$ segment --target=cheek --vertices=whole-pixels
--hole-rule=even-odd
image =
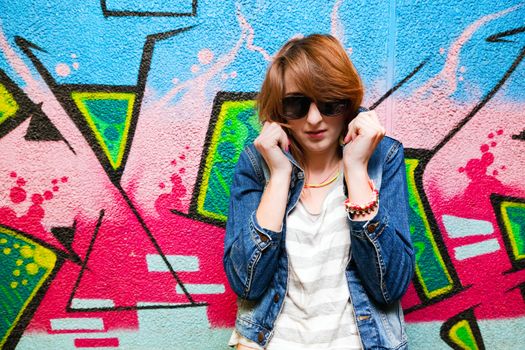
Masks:
[[[338,135],[343,133],[346,129],[347,127],[347,123],[345,119],[341,118],[338,120],[334,120],[332,126],[332,127],[334,130]]]
[[[288,127],[288,132],[293,135],[297,135],[302,128],[303,124],[302,120],[292,120],[288,121],[289,129]]]

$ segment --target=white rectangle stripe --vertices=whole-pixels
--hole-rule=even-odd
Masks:
[[[500,249],[499,242],[495,239],[490,239],[478,243],[470,244],[454,248],[455,254],[456,259],[462,260],[494,252]]]
[[[102,318],[61,318],[59,319],[51,319],[50,321],[52,330],[104,330],[104,323]]]
[[[84,309],[103,308],[114,307],[115,305],[113,300],[109,299],[89,299],[75,298],[72,300],[71,307],[73,309]]]
[[[221,294],[225,292],[225,286],[222,284],[184,284],[184,286],[190,294]],[[176,287],[177,294],[185,294],[179,284]]]
[[[483,220],[463,218],[450,215],[443,215],[442,218],[443,223],[448,234],[452,238],[457,238],[473,236],[480,235],[489,235],[493,233],[494,229],[492,223],[488,221]]]
[[[173,270],[178,271],[183,271],[192,272],[199,271],[199,261],[198,257],[194,256],[174,255],[166,255],[166,257]],[[146,256],[148,271],[153,272],[169,272],[169,269],[161,255],[155,254],[147,254]]]

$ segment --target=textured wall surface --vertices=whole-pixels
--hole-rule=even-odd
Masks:
[[[166,1],[102,0],[98,1],[0,0],[0,348],[33,349],[117,348],[128,349],[225,349],[235,319],[235,296],[229,288],[221,265],[224,229],[233,166],[244,146],[255,138],[259,129],[253,101],[271,57],[287,39],[315,32],[332,33],[343,42],[367,86],[365,105],[376,108],[389,134],[405,143],[410,199],[410,227],[417,254],[417,273],[403,301],[412,349],[512,349],[525,345],[525,62],[525,3],[518,1],[429,1],[195,0]]]

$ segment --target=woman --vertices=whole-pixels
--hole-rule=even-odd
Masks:
[[[415,260],[408,227],[408,201],[402,144],[386,136],[374,112],[360,110],[363,94],[362,82],[341,44],[333,36],[315,34],[304,38],[291,40],[280,50],[269,67],[258,98],[259,116],[264,125],[254,144],[247,147],[239,158],[231,188],[230,209],[226,228],[224,266],[230,285],[239,297],[236,327],[229,344],[239,349],[405,349],[407,342],[399,299],[403,296],[412,277]]]

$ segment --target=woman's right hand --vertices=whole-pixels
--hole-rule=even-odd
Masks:
[[[291,162],[288,159],[283,152],[284,150],[289,151],[289,140],[287,135],[283,129],[278,123],[272,122],[265,122],[261,132],[254,142],[254,145],[261,154],[268,165],[271,175],[280,174],[287,175],[291,174],[292,168]]]

